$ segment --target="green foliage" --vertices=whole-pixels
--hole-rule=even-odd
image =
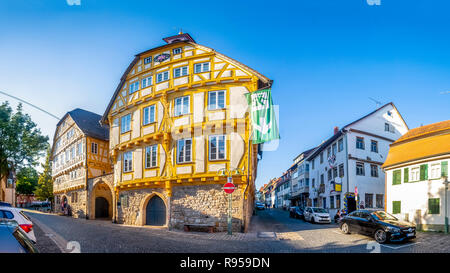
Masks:
[[[19,104],[15,113],[14,114],[8,102],[3,102],[0,106],[0,179],[9,174],[10,170],[19,170],[30,167],[35,166],[40,156],[42,156],[48,145],[48,137],[41,134],[41,132],[28,114],[23,113],[22,105]]]
[[[53,184],[51,174],[52,161],[50,160],[51,154],[51,150],[50,145],[47,149],[47,154],[46,159],[44,164],[41,164],[43,171],[40,175],[38,181],[38,185],[34,193],[35,193],[36,198],[41,201],[49,200],[49,201],[53,200]]]
[[[29,167],[21,169],[17,174],[16,191],[19,194],[33,194],[34,191],[38,183],[38,175],[37,171],[33,168]]]

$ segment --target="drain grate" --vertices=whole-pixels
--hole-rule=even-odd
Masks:
[[[276,237],[275,232],[258,232],[258,238],[274,238]]]

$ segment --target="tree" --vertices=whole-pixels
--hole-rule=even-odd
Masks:
[[[34,168],[30,167],[25,167],[27,168],[23,168],[17,173],[16,192],[19,194],[27,194],[25,195],[33,194],[38,184],[38,179],[39,177],[37,172]]]
[[[3,102],[0,106],[0,180],[7,176],[11,170],[20,170],[24,168],[36,166],[38,160],[43,154],[48,145],[48,137],[42,135],[40,130],[28,114],[23,113],[22,105],[19,104],[15,113],[14,114],[8,102]]]
[[[53,185],[51,173],[51,167],[52,161],[50,160],[51,156],[51,150],[50,145],[47,149],[47,154],[46,158],[45,163],[41,165],[44,171],[40,174],[38,181],[38,185],[34,193],[35,193],[36,198],[41,201],[49,200],[49,201],[53,200]]]

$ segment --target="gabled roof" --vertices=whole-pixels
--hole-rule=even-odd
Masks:
[[[58,127],[66,117],[70,115],[76,124],[83,133],[84,135],[98,139],[109,141],[109,125],[102,126],[100,123],[101,116],[95,113],[78,108],[77,108],[67,113],[57,124]]]
[[[385,107],[389,105],[390,105],[399,113],[400,117],[405,124],[407,128],[408,129],[409,129],[406,123],[400,113],[395,106],[393,102],[390,102],[380,107],[368,114],[346,125],[335,134],[320,145],[318,147],[311,155],[306,158],[308,160],[314,158],[332,143],[346,132],[346,128],[374,114]]]
[[[424,159],[436,156],[446,155],[450,155],[450,120],[440,122],[412,129],[396,141],[390,145],[389,153],[385,162],[382,167],[385,168],[391,167],[400,164],[407,163],[412,161]]]
[[[110,101],[101,119],[101,124],[107,124],[108,114],[111,108],[119,93],[126,81],[127,76],[131,70],[141,57],[143,55],[151,51],[159,50],[166,47],[173,46],[174,44],[181,43],[189,44],[196,47],[215,53],[217,57],[221,58],[231,63],[236,66],[248,71],[256,76],[259,80],[258,84],[258,88],[270,88],[273,82],[273,81],[261,74],[255,70],[227,56],[218,52],[211,48],[195,43],[191,36],[186,33],[164,38],[163,40],[169,43],[137,54],[133,60],[125,71],[121,78],[119,83]],[[184,36],[180,38],[180,36]]]

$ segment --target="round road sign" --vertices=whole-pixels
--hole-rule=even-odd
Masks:
[[[236,186],[232,183],[229,182],[225,184],[223,188],[226,193],[229,194],[233,193],[236,187],[234,187]]]

